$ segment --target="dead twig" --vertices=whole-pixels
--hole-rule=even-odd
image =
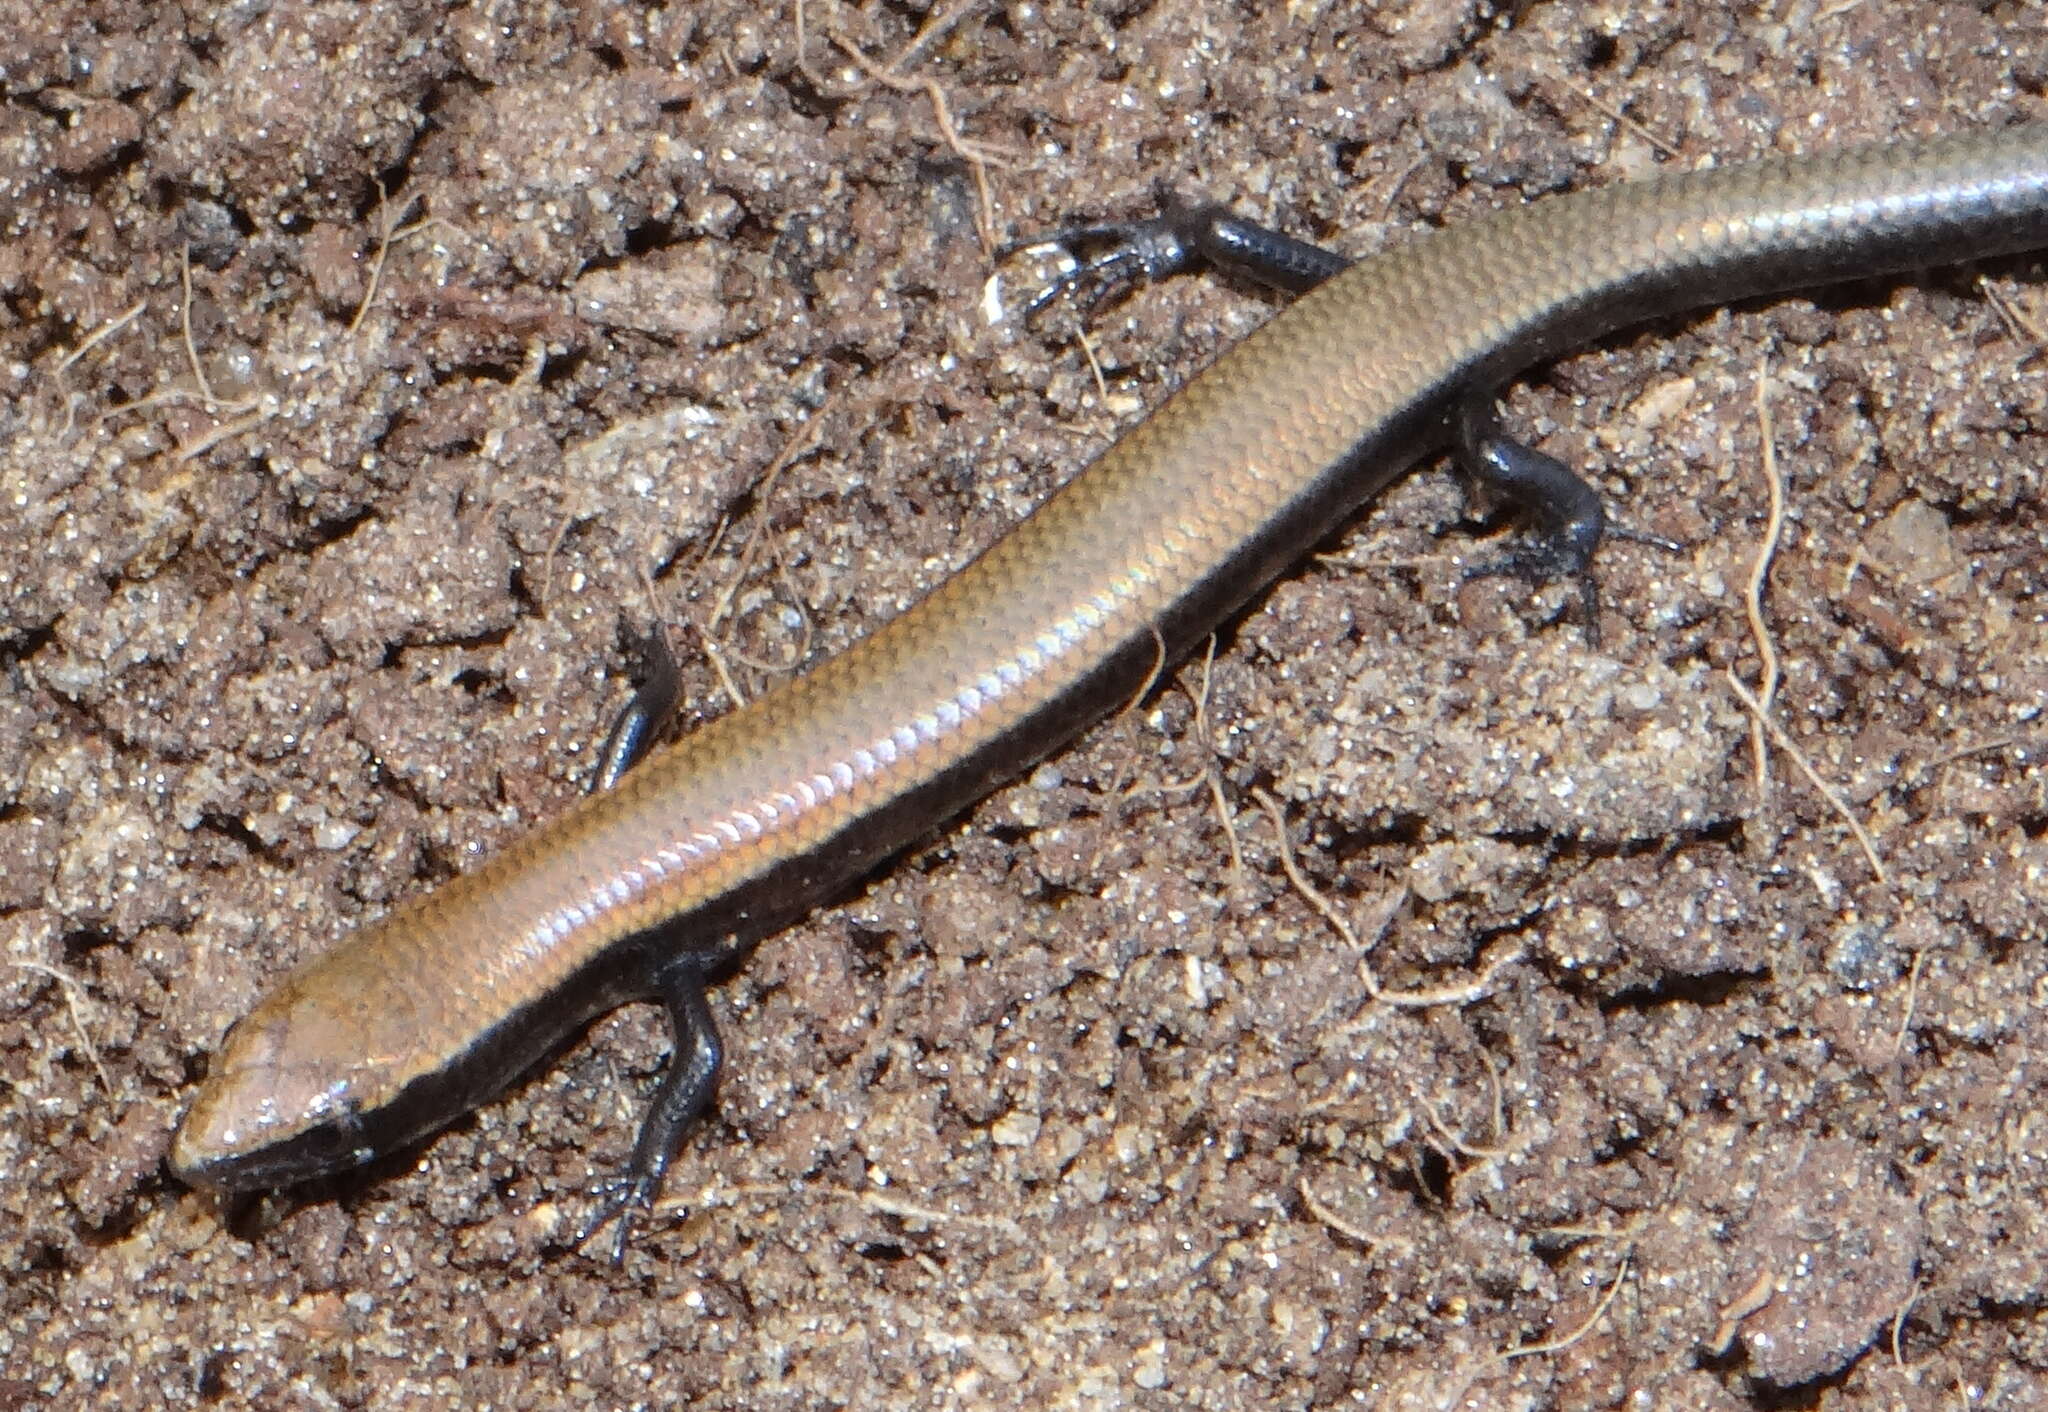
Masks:
[[[1632,1262],[1632,1251],[1624,1253],[1613,1279],[1588,1317],[1572,1330],[1557,1338],[1520,1346],[1480,1358],[1468,1364],[1455,1376],[1436,1389],[1431,1405],[1441,1409],[1452,1408],[1488,1372],[1503,1367],[1517,1359],[1560,1352],[1568,1349],[1588,1336],[1604,1317],[1625,1281]]]
[[[1894,1060],[1903,1052],[1913,1021],[1917,1004],[1917,994],[1926,956],[1926,951],[1915,951],[1907,980],[1905,1003],[1893,1042],[1891,1054]]]
[[[2029,345],[2023,361],[2039,354],[2048,340],[2037,325],[2021,311],[2017,304],[2000,293],[1993,283],[1979,276],[1978,285],[1987,300],[2019,341]]]
[[[223,423],[192,441],[180,445],[174,459],[180,463],[189,463],[217,445],[257,426],[269,418],[271,412],[261,406]]]
[[[1298,1179],[1297,1190],[1305,1209],[1318,1221],[1362,1246],[1370,1248],[1379,1243],[1372,1234],[1342,1218],[1317,1196],[1310,1186],[1306,1175]]]
[[[1732,691],[1806,776],[1809,782],[1854,834],[1879,882],[1888,886],[1890,880],[1871,838],[1843,800],[1824,780],[1806,755],[1779,724],[1765,713],[1760,702],[1731,670],[1726,674]]]
[[[1923,1286],[1917,1281],[1894,1315],[1891,1326],[1890,1344],[1896,1367],[1906,1367],[1902,1349],[1902,1338],[1903,1328],[1913,1306],[1920,1298],[1923,1292]]]
[[[868,79],[897,92],[923,95],[930,104],[941,142],[967,166],[977,192],[976,230],[985,253],[993,257],[998,248],[992,192],[987,168],[1024,160],[1024,155],[993,144],[965,137],[959,130],[942,85],[936,79],[910,77],[904,70],[931,44],[972,9],[976,0],[962,0],[934,13],[897,55],[885,63],[875,61],[844,35],[828,30],[827,37]],[[816,85],[827,86],[822,76],[808,65],[806,8],[802,0],[795,0],[798,69]]]
[[[65,999],[67,1013],[84,1053],[95,1071],[104,1092],[111,1096],[115,1091],[113,1082],[100,1056],[83,1017],[85,1002],[82,985],[76,978],[57,968],[38,961],[16,959],[11,963],[20,969],[43,975],[56,982]]]
[[[1775,456],[1774,431],[1769,409],[1769,366],[1767,357],[1760,363],[1756,385],[1756,407],[1761,443],[1761,459],[1769,493],[1769,508],[1764,536],[1752,565],[1744,596],[1745,608],[1762,667],[1757,695],[1763,715],[1770,711],[1781,679],[1779,661],[1763,611],[1763,596],[1770,568],[1781,539],[1785,507],[1783,485]],[[1751,730],[1758,807],[1764,804],[1769,794],[1769,763],[1761,715]]]
[[[1625,1281],[1631,1265],[1633,1252],[1628,1250],[1623,1255],[1612,1280],[1593,1310],[1581,1324],[1559,1338],[1519,1346],[1500,1352],[1499,1359],[1503,1364],[1515,1359],[1564,1351],[1586,1338],[1604,1317]]]
[[[1193,699],[1194,709],[1192,728],[1203,755],[1202,778],[1206,784],[1217,819],[1225,837],[1230,859],[1233,888],[1241,888],[1246,874],[1234,818],[1224,791],[1220,774],[1216,767],[1216,751],[1208,715],[1214,662],[1217,643],[1213,632],[1208,639],[1204,654],[1201,690]]]
[[[844,389],[834,389],[819,407],[787,441],[754,484],[755,514],[739,550],[733,571],[716,598],[708,618],[697,630],[715,674],[735,706],[744,705],[747,698],[725,663],[725,652],[738,650],[720,641],[717,631],[719,623],[728,616],[740,588],[751,571],[759,546],[771,495],[783,472],[814,445],[827,421],[842,399]],[[799,601],[799,611],[804,613],[808,646],[810,617]],[[790,588],[785,574],[785,587]]]
[[[182,339],[196,386],[203,403],[210,409],[218,403],[197,350],[192,330],[191,310],[193,295],[190,256],[190,241],[186,240],[181,249],[181,288],[182,294],[180,314]]]
[[[1639,136],[1662,156],[1676,159],[1680,154],[1677,144],[1668,141],[1618,107],[1603,100],[1593,93],[1568,79],[1558,78],[1562,86],[1607,118]]]
[[[68,370],[93,349],[112,337],[133,322],[148,306],[145,298],[111,320],[104,322],[86,335],[77,346],[60,358],[52,371],[52,381],[61,390],[64,400],[64,419],[58,433],[60,438],[69,437],[75,423],[77,397],[68,389]]]
[[[129,325],[147,308],[147,299],[138,302],[120,314],[98,326],[58,361],[53,371],[59,375],[67,371],[91,350]]]

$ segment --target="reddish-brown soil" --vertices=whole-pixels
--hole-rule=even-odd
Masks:
[[[811,0],[803,54],[792,12],[764,5],[11,2],[0,21],[0,1123],[0,1407],[2024,1408],[2048,1404],[2048,592],[2048,382],[2023,320],[2048,318],[2028,260],[1714,311],[1607,340],[1513,389],[1509,420],[1685,551],[1608,550],[1598,645],[1571,625],[1569,593],[1460,580],[1488,544],[1438,466],[1402,483],[1270,592],[1219,643],[1199,729],[1200,663],[762,951],[714,1000],[730,1047],[727,1081],[622,1269],[566,1248],[594,1179],[620,1164],[665,1042],[657,1013],[633,1007],[476,1118],[362,1178],[225,1209],[164,1174],[167,1138],[220,1033],[290,963],[559,809],[578,789],[651,623],[675,633],[693,719],[731,708],[702,629],[743,693],[839,648],[913,602],[1276,303],[1230,280],[1174,280],[1098,315],[1092,371],[1063,319],[990,321],[990,278],[1013,303],[1035,267],[985,254],[980,168],[997,238],[1146,207],[1163,181],[1360,253],[1510,202],[1670,167],[2039,114],[2048,36],[2038,5],[1538,3],[959,5],[886,86],[834,43],[897,62],[927,13]],[[1768,521],[1760,381],[1787,505],[1763,613],[1782,676],[1771,713],[1841,808],[1774,742],[1764,778],[1733,688],[1762,670],[1743,597]],[[1278,802],[1304,875],[1359,931],[1348,943],[1289,884],[1259,791]],[[1375,1001],[1358,944],[1387,987],[1459,990],[1425,1008]]]

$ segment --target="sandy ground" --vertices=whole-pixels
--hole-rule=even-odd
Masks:
[[[1259,602],[1199,663],[763,951],[715,1000],[731,1052],[726,1084],[622,1270],[567,1248],[593,1180],[621,1162],[665,1041],[657,1012],[629,1008],[476,1118],[360,1178],[225,1209],[164,1174],[167,1138],[221,1032],[291,962],[553,812],[577,792],[651,623],[669,625],[698,720],[874,628],[963,562],[1276,302],[1229,280],[1175,280],[1093,321],[1100,384],[1065,322],[991,321],[988,280],[1028,292],[1031,262],[990,263],[984,241],[1148,206],[1165,181],[1361,253],[1496,206],[1659,168],[2039,115],[2048,51],[2039,5],[1579,3],[831,5],[741,5],[4,3],[0,20],[0,929],[0,1407],[2024,1408],[2048,1402],[2047,956],[2048,386],[2032,345],[1996,307],[2043,310],[2033,261],[1703,313],[1607,341],[1512,390],[1510,421],[1686,551],[1609,550],[1598,646],[1570,625],[1568,595],[1459,580],[1492,547],[1439,467],[1404,482]],[[1787,497],[1763,618],[1781,677],[1771,714],[1837,804],[1775,743],[1764,775],[1733,688],[1764,671],[1743,598],[1769,522],[1767,440]],[[1260,790],[1281,809],[1304,876],[1361,935],[1345,941],[1288,881]],[[1360,946],[1386,987],[1449,989],[1427,1007],[1374,1001]]]

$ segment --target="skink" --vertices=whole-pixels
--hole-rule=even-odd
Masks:
[[[658,997],[671,1014],[676,1045],[625,1172],[592,1225],[652,1201],[684,1128],[709,1097],[721,1057],[703,987],[764,937],[1069,738],[1142,685],[1161,656],[1176,657],[1415,460],[1450,440],[1479,475],[1536,484],[1553,529],[1544,549],[1511,562],[1518,570],[1582,569],[1602,531],[1597,502],[1562,467],[1493,434],[1489,409],[1500,382],[1580,340],[1688,307],[2048,246],[2048,123],[1704,171],[1547,199],[1432,235],[1357,264],[1208,212],[1149,228],[1089,272],[1176,266],[1199,254],[1226,259],[1305,294],[1195,378],[978,559],[858,645],[670,746],[465,876],[404,905],[296,970],[229,1033],[173,1143],[171,1167],[186,1182],[229,1191],[277,1187],[354,1166],[420,1138],[491,1098],[601,1013],[633,998]]]

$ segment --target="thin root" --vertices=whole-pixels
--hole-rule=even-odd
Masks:
[[[1368,949],[1343,914],[1310,883],[1297,864],[1283,813],[1275,800],[1261,788],[1251,791],[1273,824],[1278,840],[1277,857],[1292,886],[1358,955],[1360,978],[1372,999],[1395,1007],[1420,1008],[1467,1005],[1487,996],[1499,971],[1522,958],[1521,946],[1510,941],[1484,959],[1478,976],[1464,983],[1439,987],[1390,990],[1382,985],[1367,956]],[[1407,898],[1406,888],[1395,888],[1380,902],[1373,923],[1375,940],[1384,935]]]

